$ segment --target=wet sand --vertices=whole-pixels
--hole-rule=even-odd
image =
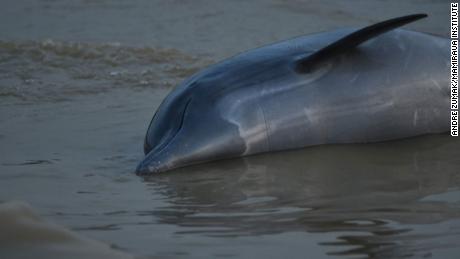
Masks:
[[[143,138],[149,121],[164,96],[180,81],[209,64],[251,48],[304,34],[347,26],[362,26],[391,17],[418,12],[429,12],[429,19],[412,24],[408,28],[446,36],[449,32],[448,1],[232,1],[54,1],[7,1],[0,12],[0,202],[18,200],[29,203],[44,220],[55,222],[81,235],[113,245],[117,249],[134,255],[158,258],[278,258],[283,256],[320,258],[337,257],[391,258],[408,257],[456,258],[460,251],[460,163],[458,157],[460,142],[446,135],[426,136],[407,140],[367,145],[325,146],[238,159],[187,168],[156,177],[140,178],[132,173],[142,155]],[[21,245],[19,240],[9,244],[9,255]],[[37,250],[32,250],[16,258],[29,258],[38,254]],[[17,217],[25,216],[21,210],[10,210]],[[5,255],[6,247],[1,243],[0,255]],[[10,223],[1,221],[0,230]]]

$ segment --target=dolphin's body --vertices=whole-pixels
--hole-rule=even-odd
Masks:
[[[161,104],[150,124],[145,140],[144,149],[146,156],[137,169],[137,173],[154,173],[198,163],[265,152],[285,150],[323,144],[375,142],[410,137],[424,134],[448,132],[450,125],[449,96],[449,39],[395,28],[426,15],[412,15],[383,22],[360,30],[346,29],[309,35],[278,43],[246,52],[210,67],[191,77],[171,92]]]

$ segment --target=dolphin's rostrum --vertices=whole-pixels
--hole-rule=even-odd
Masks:
[[[382,141],[410,137],[424,134],[448,132],[449,128],[449,40],[442,37],[395,28],[427,16],[421,13],[388,20],[362,29],[345,29],[308,35],[245,52],[208,68],[196,74],[181,84],[168,95],[157,110],[146,134],[144,149],[146,156],[136,170],[139,174],[163,172],[176,168],[209,161],[266,152],[300,148],[314,145],[338,143],[361,143]]]

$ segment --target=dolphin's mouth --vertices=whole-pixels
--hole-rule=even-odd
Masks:
[[[174,132],[172,132],[154,148],[148,153],[152,152],[156,153],[160,152],[168,146],[181,130],[183,126],[186,113],[188,107],[192,99],[187,100],[187,101],[181,114],[181,117],[179,123]]]
[[[184,119],[185,113],[192,98],[187,98],[189,99],[183,101],[177,100],[171,103],[166,104],[162,103],[156,112],[147,130],[144,142],[144,154],[146,155],[152,151],[152,150],[161,148],[173,138],[182,127]],[[165,106],[167,106],[165,111]]]
[[[136,170],[136,174],[140,174],[148,173],[152,170],[149,168],[155,168],[154,164],[160,161],[154,161],[157,156],[156,154],[160,154],[164,150],[170,145],[179,133],[182,130],[187,110],[190,103],[192,99],[188,99],[180,116],[180,120],[174,130],[175,131],[170,131],[167,135],[163,137],[157,145],[153,148],[149,147],[147,141],[145,143],[146,148],[150,149],[146,154],[145,158],[140,162]]]

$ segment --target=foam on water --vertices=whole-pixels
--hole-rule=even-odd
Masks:
[[[10,97],[24,101],[55,101],[69,99],[76,95],[80,95],[100,93],[115,88],[127,88],[136,89],[160,87],[172,87],[176,85],[184,78],[191,75],[210,61],[191,56],[174,49],[166,49],[150,47],[140,47],[124,46],[118,43],[96,44],[45,40],[43,41],[25,41],[21,42],[5,41],[0,41],[0,97]]]

